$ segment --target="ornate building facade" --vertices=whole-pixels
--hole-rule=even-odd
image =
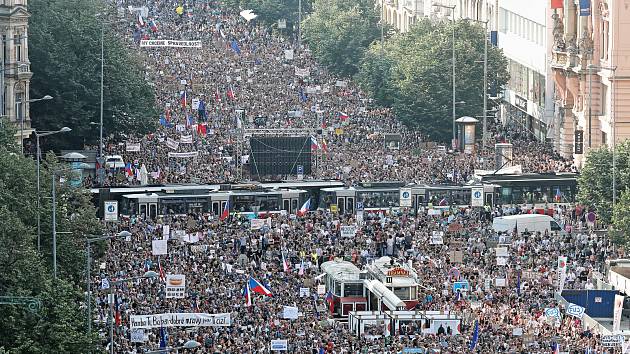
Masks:
[[[553,37],[551,65],[554,73],[553,77],[556,87],[557,119],[561,122],[562,154],[567,157],[573,157],[578,165],[583,164],[585,153],[591,148],[597,148],[604,144],[611,146],[630,137],[630,3],[626,0],[559,0],[552,2]]]
[[[3,121],[8,121],[16,125],[17,129],[16,137],[19,141],[29,137],[32,132],[29,111],[29,96],[30,80],[32,76],[28,53],[28,22],[30,15],[27,10],[27,0],[0,0],[0,31],[3,46],[1,66],[0,85],[2,89],[0,96],[0,110]]]

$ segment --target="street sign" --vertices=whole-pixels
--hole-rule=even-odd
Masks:
[[[411,189],[412,188],[401,188],[400,191],[400,207],[410,207],[412,206]]]
[[[115,222],[118,221],[118,201],[105,201],[104,204],[104,221],[111,221]]]
[[[363,202],[357,202],[356,205],[356,211],[362,211],[364,210],[364,206]]]
[[[304,177],[304,166],[302,165],[298,165],[297,168],[297,178],[298,180],[302,180]]]
[[[484,206],[483,195],[483,187],[475,187],[471,188],[471,206],[474,207],[482,207]]]

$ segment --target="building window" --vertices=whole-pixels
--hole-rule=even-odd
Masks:
[[[18,62],[22,61],[22,37],[20,33],[16,33],[16,35],[14,39],[15,51],[15,60]]]
[[[607,114],[608,96],[608,88],[606,85],[602,84],[601,89],[601,111],[600,109],[601,114],[600,115],[604,116]]]
[[[608,145],[607,136],[606,132],[602,131],[601,132],[601,144],[604,145]]]
[[[15,102],[16,108],[16,121],[21,121],[22,117],[24,102],[23,93],[19,92],[17,93],[16,94]]]
[[[608,51],[609,29],[609,21],[605,20],[602,20],[601,25],[601,33],[600,50],[601,54],[600,58],[604,60],[608,60]]]

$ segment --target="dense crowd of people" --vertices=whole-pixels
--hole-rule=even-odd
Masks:
[[[201,214],[122,217],[119,222],[106,224],[110,236],[126,230],[132,235],[107,241],[110,248],[91,277],[95,307],[92,320],[100,326],[103,346],[109,346],[107,324],[114,326],[114,353],[134,353],[180,347],[192,339],[202,346],[185,351],[192,353],[269,353],[271,340],[287,340],[289,353],[398,353],[409,347],[450,353],[472,351],[479,353],[547,353],[559,347],[561,351],[602,350],[599,335],[568,313],[555,297],[559,287],[567,289],[593,289],[593,274],[601,272],[606,259],[619,257],[619,251],[585,225],[580,209],[556,208],[553,216],[566,231],[498,234],[492,228],[492,218],[521,210],[499,206],[477,210],[452,206],[437,210],[422,206],[417,212],[399,211],[366,212],[360,220],[357,215],[318,210],[299,215],[280,213],[251,219],[234,212],[230,215]],[[243,128],[261,127],[275,129],[322,127],[312,133],[323,160],[313,177],[338,179],[354,185],[359,182],[396,180],[432,183],[466,183],[477,169],[494,169],[494,148],[478,146],[475,154],[449,152],[403,126],[388,109],[370,107],[370,100],[351,82],[332,76],[315,62],[307,48],[221,6],[217,1],[116,0],[119,9],[147,7],[149,16],[126,15],[134,25],[117,28],[146,64],[146,78],[155,88],[160,113],[158,131],[144,136],[129,136],[127,141],[106,144],[107,156],[121,155],[126,167],[108,170],[105,185],[131,185],[143,183],[218,183],[238,181],[237,159],[248,164],[249,145],[237,143]],[[316,287],[322,283],[320,266],[328,260],[343,259],[362,269],[383,256],[412,268],[419,283],[416,310],[454,313],[461,321],[458,336],[447,330],[430,335],[422,330],[424,324],[410,321],[391,332],[378,325],[360,336],[328,308],[333,294],[319,295]],[[490,143],[512,142],[514,161],[526,172],[571,172],[574,167],[530,134],[492,124]],[[230,326],[157,326],[138,333],[130,329],[131,316],[166,313],[230,314]],[[201,41],[201,47],[141,47],[142,40]],[[185,289],[182,297],[167,296],[166,278],[171,275],[185,275]],[[556,265],[560,256],[567,256],[566,283],[559,285]],[[269,297],[247,289],[250,278],[272,293]],[[496,244],[507,247],[508,255],[504,266],[497,263]],[[469,290],[463,293],[451,291],[454,280],[468,280]],[[284,306],[298,307],[297,320],[283,317]],[[358,229],[353,237],[342,237],[341,227],[353,225]],[[443,244],[430,243],[434,231],[443,233]],[[107,292],[115,294],[111,321]],[[150,279],[141,277],[149,270],[160,276]],[[558,318],[547,314],[545,310],[558,308]],[[309,294],[300,294],[300,288],[309,288]],[[461,260],[454,256],[453,251],[461,251]],[[246,174],[244,178],[263,178]]]
[[[554,217],[567,229],[576,226],[570,233],[512,233],[499,240],[491,225],[491,218],[511,212],[508,208],[497,207],[483,212],[454,208],[437,215],[421,208],[417,213],[366,213],[363,222],[357,222],[356,215],[338,215],[324,211],[312,212],[302,216],[276,214],[271,217],[270,225],[254,230],[252,221],[235,213],[224,219],[214,215],[163,216],[154,220],[134,216],[108,228],[112,234],[128,229],[132,235],[125,240],[113,240],[99,271],[91,277],[96,288],[107,280],[137,277],[150,270],[163,274],[185,274],[185,296],[180,299],[166,298],[164,279],[139,279],[115,286],[115,340],[117,353],[140,353],[144,349],[155,350],[161,346],[178,347],[190,339],[201,343],[198,353],[267,353],[272,339],[287,339],[290,353],[398,353],[405,347],[440,349],[446,352],[466,351],[470,344],[475,320],[479,322],[477,353],[549,353],[554,343],[571,352],[600,348],[599,335],[584,327],[578,318],[569,316],[553,296],[558,291],[557,262],[559,255],[568,257],[565,289],[593,289],[592,277],[606,259],[619,257],[616,249],[586,228],[577,228],[579,216],[568,208],[558,208]],[[319,267],[325,261],[343,258],[361,268],[382,256],[388,256],[402,264],[410,264],[417,275],[419,302],[415,309],[419,311],[447,311],[461,316],[460,335],[422,333],[422,323],[407,322],[390,337],[379,327],[368,335],[357,335],[330,312],[326,296],[316,295],[317,285],[322,283]],[[230,327],[175,327],[147,329],[144,343],[130,342],[129,315],[192,312],[216,314],[230,313],[232,322]],[[270,297],[254,294],[250,307],[242,291],[249,276],[258,280],[273,293]],[[107,291],[97,294],[96,321],[106,324],[108,316]],[[505,266],[497,265],[495,244],[491,239],[508,248],[509,256]],[[467,280],[471,290],[462,297],[450,290],[455,280]],[[152,241],[167,239],[167,255],[152,255]],[[283,317],[283,306],[296,306],[302,315],[292,321]],[[345,225],[357,225],[356,237],[341,237],[340,228]],[[429,241],[433,231],[444,231],[443,244],[435,245]],[[561,318],[545,316],[545,308],[559,308]],[[462,250],[462,260],[453,260],[453,250]],[[310,288],[309,296],[299,296],[299,288]],[[505,286],[495,286],[495,278],[505,279]],[[522,330],[522,335],[513,335],[515,328]],[[453,269],[457,269],[457,279],[453,278]],[[284,268],[285,258],[290,268]],[[105,331],[104,346],[108,342]]]
[[[105,148],[107,155],[121,155],[127,168],[109,168],[104,185],[120,185],[148,183],[217,183],[237,181],[239,160],[244,164],[240,178],[258,180],[291,177],[286,175],[262,177],[249,167],[254,162],[250,157],[249,141],[241,129],[258,128],[281,129],[305,129],[315,140],[311,147],[321,158],[313,173],[304,178],[342,179],[350,185],[359,182],[393,180],[430,183],[449,182],[462,183],[472,177],[475,169],[490,169],[493,165],[495,148],[478,146],[477,154],[445,153],[417,132],[409,130],[398,121],[390,110],[372,107],[371,100],[351,81],[335,77],[318,65],[305,45],[279,35],[256,21],[249,22],[237,14],[222,8],[217,1],[188,1],[179,5],[167,1],[123,0],[116,2],[120,8],[148,8],[148,18],[138,19],[139,12],[126,15],[131,24],[119,27],[120,34],[145,63],[146,80],[155,88],[160,125],[154,133],[143,136],[131,136],[125,141],[108,143]],[[531,134],[514,133],[497,123],[492,124],[495,142],[508,141],[514,145],[514,164],[521,164],[524,172],[554,172],[571,171],[573,166],[552,151],[551,147],[534,139]],[[142,39],[200,41],[202,47],[148,47],[139,45]],[[400,135],[400,142],[391,146],[387,140],[386,134]],[[144,165],[148,176],[142,180],[138,174]]]

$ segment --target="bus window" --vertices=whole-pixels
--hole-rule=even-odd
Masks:
[[[347,212],[352,214],[354,211],[354,198],[350,197],[348,197],[346,206]]]

